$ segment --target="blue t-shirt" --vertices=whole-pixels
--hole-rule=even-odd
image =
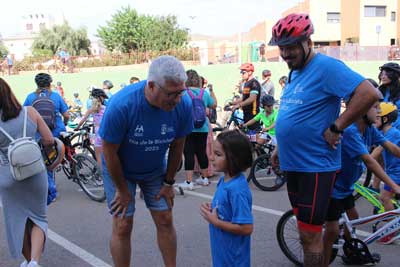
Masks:
[[[83,107],[83,105],[82,101],[78,98],[74,98],[73,102],[74,102],[75,105],[79,107]]]
[[[285,89],[280,101],[280,107],[275,126],[279,150],[280,168],[285,171],[310,172],[321,172],[334,171],[340,169],[340,149],[332,149],[323,137],[323,133],[329,126],[333,122],[338,118],[341,104],[341,99],[349,96],[360,84],[365,78],[350,69],[342,62],[333,58],[320,54],[316,54],[308,64],[302,70],[293,70],[292,75],[291,82],[286,84]]]
[[[206,108],[209,107],[210,107],[214,104],[214,100],[213,99],[207,90],[204,90],[203,96],[202,99],[204,103]],[[209,131],[208,126],[208,117],[206,117],[206,121],[205,122],[201,128],[194,128],[192,132],[207,132]],[[190,89],[194,96],[196,97],[200,95],[200,88],[194,89],[190,88],[192,89]],[[191,99],[190,95],[187,93],[186,93],[189,97]]]
[[[392,126],[400,130],[400,116],[399,116],[396,121],[392,123]],[[384,96],[384,100],[382,101],[387,102],[392,102],[390,101],[389,101],[390,93],[389,89],[388,91],[387,89]],[[392,103],[396,105],[398,110],[400,110],[400,99],[398,100],[394,103]]]
[[[66,131],[66,128],[63,121],[62,114],[63,114],[68,111],[68,107],[63,98],[57,93],[52,92],[49,97],[53,102],[55,106],[56,116],[55,127],[52,131],[53,136],[55,137],[59,137],[61,132]],[[26,99],[23,105],[26,106],[32,106],[32,103],[36,100],[37,96],[38,95],[34,92],[30,94],[29,94]],[[47,90],[43,90],[47,93],[48,93]]]
[[[393,155],[393,154],[386,150],[383,151],[383,156],[385,164],[385,170],[387,174],[395,183],[400,184],[400,158],[397,157]],[[385,136],[387,140],[398,146],[400,146],[400,130],[394,127],[392,127],[386,132]]]
[[[87,110],[91,109],[93,99],[92,101],[92,98],[88,98],[86,102],[86,108]]]
[[[144,91],[147,81],[142,81],[138,83],[129,85],[112,96],[103,117],[99,132],[101,138],[110,143],[115,144],[121,144],[118,153],[122,166],[123,171],[126,179],[143,179],[164,174],[166,165],[165,158],[166,152],[171,142],[175,139],[181,138],[191,133],[193,127],[191,99],[186,95],[182,96],[180,103],[171,111],[167,112],[150,105],[144,95]]]
[[[388,140],[373,126],[367,127],[363,135],[360,132],[356,124],[351,124],[344,132],[342,140],[341,155],[341,161],[342,167],[337,176],[333,190],[332,197],[336,199],[343,199],[353,193],[355,184],[362,174],[363,170],[363,162],[361,158],[362,155],[368,154],[372,145],[381,145]]]
[[[212,201],[212,209],[216,207],[219,219],[236,224],[253,224],[252,207],[252,196],[248,184],[244,175],[241,174],[225,183],[223,177],[221,177],[218,183],[217,188]],[[250,266],[250,246],[251,240],[250,235],[237,235],[225,231],[210,224],[209,226],[211,247],[213,267],[246,267]]]

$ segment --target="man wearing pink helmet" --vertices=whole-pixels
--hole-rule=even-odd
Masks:
[[[261,90],[261,85],[253,75],[254,71],[254,67],[252,63],[245,63],[240,66],[240,73],[242,77],[243,84],[242,91],[242,99],[233,102],[233,109],[242,108],[244,121],[245,123],[249,121],[259,113],[260,102]],[[256,130],[260,128],[260,123],[256,123],[248,127],[251,130]]]
[[[291,14],[276,23],[272,29],[272,37],[269,44],[279,46],[280,54],[290,69],[289,77],[281,98],[279,115],[276,122],[276,134],[278,146],[272,157],[273,164],[278,164],[278,155],[280,167],[287,174],[287,186],[289,198],[298,222],[298,227],[303,246],[305,267],[314,266],[323,266],[323,253],[322,230],[336,174],[341,169],[340,152],[340,141],[343,130],[360,117],[380,98],[375,89],[364,77],[353,71],[340,61],[313,51],[310,37],[314,30],[312,22],[307,14]],[[341,99],[351,99],[346,110],[339,116]]]

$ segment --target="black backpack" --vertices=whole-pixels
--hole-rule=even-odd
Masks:
[[[54,103],[50,98],[51,93],[49,94],[45,92],[40,92],[37,96],[35,100],[33,101],[32,105],[38,112],[44,120],[51,131],[55,128],[56,112],[56,108]]]

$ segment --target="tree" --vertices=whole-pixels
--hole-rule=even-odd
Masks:
[[[80,55],[84,50],[88,55],[90,52],[89,48],[90,46],[90,40],[88,39],[87,32],[85,28],[80,28],[77,30],[72,29],[66,21],[63,25],[56,25],[49,29],[42,29],[39,34],[39,35],[34,41],[32,47],[34,51],[46,50],[50,50],[54,55],[60,48],[64,48],[72,55]]]
[[[8,54],[8,50],[4,44],[1,38],[1,34],[0,36],[0,60],[4,58],[4,56],[6,56]]]
[[[186,44],[188,40],[188,33],[187,29],[179,28],[176,16],[171,15],[165,16],[161,16],[139,15],[136,10],[132,9],[128,6],[123,8],[113,15],[111,20],[107,22],[107,26],[100,26],[97,32],[103,43],[109,51],[113,51],[130,52],[135,50],[144,51],[162,51],[176,48],[180,48]]]

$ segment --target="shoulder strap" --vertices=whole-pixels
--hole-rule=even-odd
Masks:
[[[192,89],[187,88],[189,89],[187,89],[188,93],[193,100],[195,97],[191,90]]]
[[[24,120],[23,133],[23,137],[26,137],[26,132],[27,116],[28,116],[27,113],[27,108],[25,107],[23,107],[24,113]],[[1,126],[0,129],[0,130],[11,142],[15,140],[15,139],[8,134]]]
[[[24,118],[23,133],[23,137],[26,137],[26,133],[27,119],[28,116],[27,111],[27,107],[23,107],[24,111]]]
[[[12,143],[15,139],[12,137],[11,137],[0,125],[0,130]]]
[[[199,99],[202,99],[203,97],[203,95],[205,90],[202,88],[200,90]]]

